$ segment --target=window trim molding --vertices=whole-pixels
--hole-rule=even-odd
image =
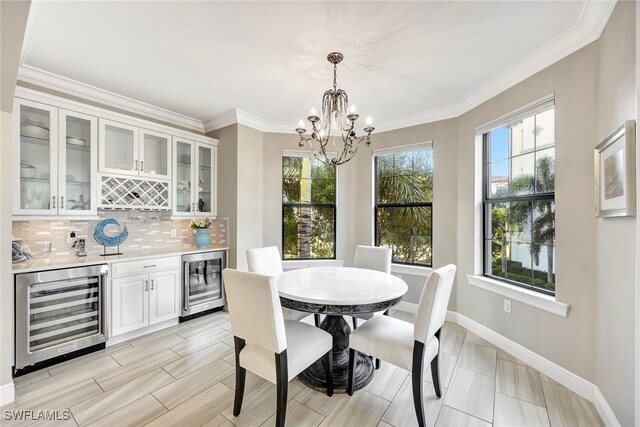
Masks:
[[[281,193],[280,197],[281,213],[281,241],[280,243],[282,251],[281,253],[282,261],[295,262],[326,261],[333,261],[337,259],[338,233],[337,227],[338,201],[338,168],[335,168],[334,179],[334,200],[333,204],[312,204],[290,203],[284,203],[283,170],[283,161],[284,157],[295,157],[317,159],[317,157],[313,151],[291,150],[283,150],[280,159],[280,185]],[[333,207],[333,257],[329,258],[285,258],[284,248],[285,234],[285,226],[284,219],[286,206],[305,205],[302,207]],[[336,154],[329,151],[327,154]]]
[[[378,204],[377,201],[377,188],[376,157],[415,151],[421,151],[431,150],[433,156],[433,140],[426,141],[373,150],[371,162],[372,166],[372,217],[373,221],[372,238],[373,245],[376,245],[378,232],[377,217]],[[431,210],[431,231],[432,257],[430,265],[407,263],[392,263],[392,273],[415,275],[425,277],[430,275],[433,269],[433,196],[430,202],[420,202],[415,205],[429,207]],[[435,161],[432,168],[433,183],[435,184]],[[390,208],[396,206],[386,206]]]
[[[487,244],[491,239],[487,235],[487,222],[491,221],[487,208],[490,204],[516,201],[520,200],[530,202],[541,200],[552,200],[555,204],[555,192],[537,193],[520,196],[508,196],[490,197],[489,185],[490,181],[489,143],[489,133],[497,127],[504,126],[521,119],[533,116],[545,111],[553,109],[555,122],[555,102],[554,93],[551,93],[495,120],[477,129],[482,129],[482,133],[477,133],[475,138],[476,146],[476,156],[481,156],[476,161],[476,167],[480,167],[476,172],[476,180],[480,179],[480,185],[476,187],[476,200],[480,199],[480,227],[478,233],[481,238],[479,252],[480,264],[476,264],[476,271],[480,270],[480,276],[475,276],[485,278],[502,284],[506,286],[519,287],[526,291],[530,291],[545,294],[554,298],[556,293],[555,286],[553,291],[534,287],[531,283],[531,289],[527,288],[527,283],[510,280],[505,277],[504,279],[491,274],[490,264],[487,255]],[[539,151],[535,147],[532,151],[534,158]],[[506,160],[510,160],[519,156],[508,156]],[[508,143],[511,144],[511,132]],[[533,260],[530,268],[533,272]],[[555,137],[553,146],[555,149]]]
[[[476,135],[482,135],[496,128],[525,117],[527,117],[532,114],[536,114],[551,107],[555,107],[555,92],[551,92],[551,93],[507,113],[490,121],[476,127],[475,132]]]
[[[434,269],[433,267],[429,267],[420,265],[407,264],[391,263],[391,273],[409,275],[422,277],[426,277],[430,276]]]
[[[466,274],[469,285],[474,286],[499,295],[503,296],[556,315],[567,318],[570,305],[557,301],[553,296],[543,293],[526,289],[522,287],[516,286],[484,276]]]

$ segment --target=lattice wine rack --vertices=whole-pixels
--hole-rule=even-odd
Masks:
[[[171,209],[170,202],[170,183],[166,181],[156,181],[145,179],[139,179],[104,175],[100,175],[101,186],[100,203],[98,207],[104,209],[132,209],[167,210]]]

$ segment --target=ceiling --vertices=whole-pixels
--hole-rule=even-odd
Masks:
[[[319,109],[322,93],[332,85],[332,66],[326,60],[327,53],[340,50],[346,57],[338,67],[338,86],[346,90],[361,116],[372,116],[377,127],[388,129],[457,116],[599,37],[613,7],[613,2],[575,1],[367,2],[295,2],[145,1],[33,2],[28,25],[19,79],[69,92],[89,93],[109,104],[119,104],[167,118],[201,130],[220,127],[234,121],[248,121],[265,130],[289,130],[315,106]]]

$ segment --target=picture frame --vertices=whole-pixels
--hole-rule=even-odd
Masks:
[[[620,217],[636,215],[636,199],[635,194],[636,190],[635,151],[635,120],[626,120],[599,144],[595,148],[595,185],[596,217]]]

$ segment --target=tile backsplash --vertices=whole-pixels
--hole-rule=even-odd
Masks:
[[[166,212],[132,211],[103,211],[98,213],[101,219],[113,218],[126,225],[128,230],[128,238],[120,247],[121,252],[128,253],[150,249],[175,248],[176,250],[193,248],[193,230],[189,228],[189,220],[169,220],[170,213]],[[86,251],[88,255],[94,255],[102,253],[103,247],[94,240],[93,233],[97,220],[90,221],[84,220],[36,220],[32,221],[14,221],[12,230],[14,240],[23,240],[35,258],[44,258],[67,257],[73,254],[72,246],[66,242],[70,232],[75,231],[77,238],[84,238],[86,242]],[[227,219],[214,220],[209,230],[212,237],[211,246],[227,246]],[[175,230],[176,236],[171,238],[171,230]],[[50,253],[46,246],[50,243]],[[115,251],[114,247],[107,250]]]

